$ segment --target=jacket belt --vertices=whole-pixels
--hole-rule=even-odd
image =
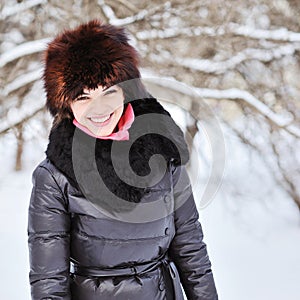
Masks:
[[[117,267],[109,268],[103,268],[89,267],[83,266],[71,261],[70,264],[70,273],[72,273],[78,275],[86,276],[105,277],[122,276],[141,275],[154,270],[166,260],[165,258],[164,258],[160,260],[142,264],[138,264],[126,267],[121,267],[115,268]]]
[[[166,255],[165,256],[157,260],[148,263],[138,264],[126,267],[112,268],[104,268],[88,267],[80,265],[75,262],[71,261],[70,264],[70,273],[83,276],[106,277],[129,276],[134,276],[141,282],[139,275],[143,275],[156,269],[160,266],[162,267],[162,273],[166,284],[169,284],[172,291],[171,298],[169,294],[168,298],[174,300],[183,300],[178,272],[174,262],[170,261]]]

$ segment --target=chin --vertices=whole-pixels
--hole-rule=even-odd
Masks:
[[[97,129],[96,131],[95,129],[93,130],[90,129],[90,130],[94,135],[101,136],[107,136],[109,135],[113,132],[113,128],[112,130],[105,130],[105,131]]]

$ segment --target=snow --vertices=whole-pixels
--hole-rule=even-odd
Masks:
[[[299,210],[291,199],[276,184],[272,179],[260,156],[254,153],[248,156],[245,147],[232,135],[225,133],[227,156],[227,171],[220,189],[214,200],[204,210],[200,210],[200,220],[204,228],[204,237],[207,243],[217,287],[222,300],[263,300],[267,299],[278,300],[285,299],[294,300],[299,299],[300,287],[298,281],[300,273],[300,262],[298,258],[300,249],[300,225]]]
[[[25,38],[21,32],[17,29],[13,29],[8,33],[4,33],[2,39],[3,42],[1,43],[0,48],[1,46],[1,51],[2,53],[8,51],[12,49],[18,44],[25,42]]]
[[[1,252],[1,263],[3,270],[1,277],[1,285],[0,298],[8,300],[26,299],[30,299],[29,294],[28,277],[27,273],[29,269],[27,242],[26,238],[27,234],[26,227],[27,229],[27,217],[26,212],[28,204],[28,200],[30,195],[30,176],[28,170],[20,173],[11,172],[2,180],[0,186],[1,190],[2,208],[0,214],[0,232],[1,238],[0,242]]]
[[[196,203],[199,209],[200,217],[204,233],[204,239],[208,248],[218,292],[221,300],[263,300],[267,299],[278,300],[286,299],[291,300],[298,300],[300,291],[299,281],[300,275],[300,221],[298,208],[283,190],[278,187],[268,172],[261,157],[244,146],[233,134],[223,126],[226,145],[226,170],[222,184],[213,200],[204,209],[201,205],[201,197],[200,190],[194,189]],[[26,144],[24,156],[24,170],[20,172],[12,172],[16,143],[12,135],[8,134],[0,144],[0,163],[3,171],[0,175],[0,196],[2,200],[2,208],[0,214],[0,231],[1,263],[3,270],[1,280],[0,298],[5,300],[30,299],[30,290],[28,280],[29,265],[27,243],[27,212],[31,188],[31,174],[34,168],[44,157],[47,140],[31,140]],[[210,141],[201,129],[196,139],[198,145],[193,154],[192,160],[197,156],[200,172],[200,178],[196,171],[192,170],[197,179],[203,184],[208,181],[203,178],[208,174],[211,163],[209,154],[210,148]],[[170,113],[177,120],[184,118],[177,109]],[[197,185],[194,181],[193,187]]]
[[[26,55],[27,55],[43,51],[46,47],[46,44],[50,41],[49,37],[44,39],[36,40],[24,43],[20,45],[15,47],[11,50],[4,52],[0,57],[0,68],[4,67],[6,64]]]
[[[155,39],[160,38],[167,38],[174,37],[179,35],[188,36],[199,36],[203,35],[214,36],[222,36],[226,34],[233,34],[250,38],[254,39],[263,40],[283,41],[290,42],[300,42],[300,33],[291,31],[285,28],[269,29],[263,29],[248,25],[243,25],[231,22],[231,23],[222,26],[218,26],[215,28],[202,26],[186,27],[155,29],[141,31],[137,33],[137,38],[141,40]],[[261,20],[262,26],[266,26],[267,20]]]
[[[4,96],[6,96],[10,93],[32,82],[36,81],[42,77],[42,69],[40,68],[31,72],[28,72],[16,78],[10,83],[6,85],[2,92]]]
[[[213,59],[205,59],[186,57],[175,56],[168,51],[160,49],[157,46],[158,53],[153,53],[149,54],[150,60],[160,63],[176,63],[176,64],[187,68],[191,70],[194,70],[209,74],[209,73],[222,74],[226,73],[230,70],[234,69],[243,62],[250,61],[252,64],[254,59],[254,61],[265,62],[269,62],[280,59],[284,57],[292,57],[300,48],[300,43],[296,43],[277,46],[272,45],[271,49],[271,44],[261,43],[261,44],[269,47],[269,49],[249,48],[242,50],[226,59],[220,58],[220,54],[215,55]],[[172,36],[177,30],[173,28],[171,29],[167,29],[163,31],[153,31],[153,37],[157,34],[157,38],[163,38],[167,36]],[[145,38],[151,36],[151,32],[144,36],[142,32],[138,32],[137,37]]]
[[[117,26],[124,26],[135,22],[136,21],[144,19],[146,15],[148,15],[149,12],[146,10],[142,10],[140,11],[135,15],[121,19],[117,18],[114,12],[110,6],[105,4],[106,3],[102,0],[98,0],[98,4],[102,7],[103,12],[108,19],[110,24]]]
[[[45,0],[28,0],[25,2],[23,2],[19,4],[16,4],[12,6],[4,6],[3,10],[0,13],[0,20],[3,20],[8,17],[19,13],[34,6],[47,3],[47,1]]]
[[[279,41],[300,42],[300,33],[296,32],[289,31],[287,28],[281,28],[272,30],[258,29],[254,27],[250,26],[246,26],[239,24],[234,23],[230,23],[228,27],[229,31],[235,34],[253,38],[256,39],[267,39]]]
[[[176,28],[172,28],[156,29],[140,31],[136,33],[136,37],[141,40],[170,38],[178,35],[191,36],[196,36],[205,35],[214,36],[220,34],[224,34],[222,30],[220,31],[219,29],[215,30],[214,28],[208,27],[180,27]]]
[[[193,149],[191,157],[194,165],[189,170],[204,232],[204,238],[208,247],[220,300],[283,300],[298,300],[300,292],[299,280],[300,276],[300,219],[299,210],[287,193],[277,184],[261,156],[241,143],[236,136],[223,125],[226,154],[225,174],[216,174],[222,177],[222,185],[216,184],[214,196],[209,202],[203,200],[206,188],[212,175],[212,141],[200,122],[200,130],[196,137],[197,146]],[[0,139],[0,197],[2,202],[0,214],[0,229],[1,265],[3,270],[0,276],[1,281],[0,298],[5,300],[30,299],[30,290],[28,278],[29,267],[27,241],[27,212],[31,190],[31,175],[34,168],[44,157],[47,140],[43,135],[45,131],[37,120],[32,120],[26,127],[24,137],[28,140],[24,150],[24,169],[18,172],[13,171],[16,147],[16,140],[11,132]],[[191,69],[220,74],[244,61],[253,59],[266,62],[286,56],[293,56],[300,48],[300,33],[291,31],[286,28],[269,29],[270,21],[260,7],[256,7],[261,18],[243,25],[232,22],[228,25],[212,27],[198,26],[193,27],[183,26],[139,31],[131,41],[134,45],[143,40],[168,38],[183,35],[188,37],[205,35],[212,36],[235,35],[257,40],[264,49],[246,49],[227,60],[218,60],[218,55],[212,60],[172,57],[166,57],[167,52],[161,53],[156,59],[169,59]],[[172,78],[159,78],[144,71],[142,76],[148,80],[186,94],[207,99],[230,99],[234,101],[243,101],[266,117],[274,124],[283,128],[288,136],[300,137],[300,129],[292,124],[293,120],[292,115],[276,113],[253,95],[247,91],[235,88],[223,90],[219,90],[191,87],[178,82]],[[6,34],[1,48],[3,52],[0,57],[0,68],[26,55],[43,51],[50,39],[43,39],[23,43],[24,37],[16,30]],[[127,18],[119,19],[105,1],[97,0],[104,14],[112,25],[122,26],[130,24],[149,16],[149,20],[169,19],[172,14],[170,1],[163,4],[164,12],[155,14],[155,10],[159,10],[159,5],[151,10],[143,10]],[[12,125],[41,108],[44,104],[35,100],[42,97],[42,88],[37,81],[36,94],[29,94],[19,109],[11,109],[7,117],[0,122],[0,131]],[[22,75],[13,79],[0,93],[4,96],[35,80],[41,76],[42,70],[37,67]],[[29,0],[19,3],[5,5],[0,13],[0,20],[19,14],[34,6],[48,3],[44,0]],[[286,1],[275,1],[274,5],[287,13],[290,9]],[[25,13],[20,22],[25,26],[34,18],[34,13]],[[174,109],[172,115],[177,121],[185,118],[179,110]],[[208,17],[208,10],[198,10],[198,15],[203,18]],[[267,101],[272,102],[274,94],[270,94]],[[54,25],[48,21],[49,33]],[[264,136],[260,133],[261,144],[264,145]],[[178,25],[178,19],[173,18],[173,22]],[[278,45],[277,41],[290,43]],[[291,142],[292,147],[297,147],[296,143]],[[299,172],[296,165],[294,172]]]
[[[117,18],[114,12],[110,6],[106,5],[104,1],[102,0],[98,0],[98,6],[99,4],[102,8],[103,12],[105,15],[110,21],[110,22],[117,19]]]
[[[226,60],[219,61],[204,59],[188,58],[174,57],[170,55],[167,56],[163,55],[157,55],[155,58],[161,62],[167,59],[175,61],[179,65],[181,65],[193,70],[195,70],[207,73],[214,73],[219,74],[224,73],[229,71],[227,70],[234,69],[238,65],[244,61],[249,60],[258,60],[264,62],[271,62],[274,58],[278,59],[284,56],[292,56],[296,51],[300,49],[300,44],[296,44],[294,45],[288,44],[273,49],[263,50],[262,49],[248,48],[242,51]],[[153,55],[150,57],[154,57]]]
[[[36,81],[33,86],[30,92],[24,98],[20,107],[11,107],[8,112],[5,119],[0,121],[0,132],[4,131],[8,128],[12,127],[13,125],[18,123],[39,111],[44,107],[45,103],[42,101],[37,101],[35,100],[43,97],[44,93],[42,85],[42,81]],[[27,80],[31,80],[33,75],[35,76],[41,73],[39,69],[37,72],[27,74],[32,77],[28,77]],[[21,79],[26,79],[25,77]],[[8,85],[6,88],[10,87]]]
[[[37,162],[43,158],[43,149],[40,144],[33,144],[29,143],[25,150],[25,167],[23,171],[19,172],[14,172],[13,167],[16,144],[15,140],[12,134],[5,135],[5,142],[2,137],[0,145],[0,162],[2,171],[0,174],[0,196],[1,200],[0,223],[0,240],[1,256],[0,261],[3,271],[0,276],[1,280],[0,299],[9,300],[30,299],[30,291],[28,282],[29,262],[28,258],[27,233],[27,212],[31,190],[31,173],[34,166]]]
[[[248,91],[236,88],[224,89],[225,90],[192,87],[182,83],[171,77],[158,78],[150,71],[145,69],[142,73],[145,80],[159,85],[164,86],[179,92],[192,96],[196,96],[204,98],[219,99],[242,100],[248,103],[249,105],[257,110],[275,124],[280,127],[284,128],[288,132],[297,137],[300,137],[300,128],[292,124],[293,119],[292,115],[288,114],[277,114],[271,110],[268,106],[251,94]]]

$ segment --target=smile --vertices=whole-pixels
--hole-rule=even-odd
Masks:
[[[97,118],[99,117],[92,117],[88,119],[94,124],[92,125],[94,125],[98,127],[102,127],[107,125],[110,121],[111,120],[114,113],[114,112],[109,115],[105,117],[99,118],[101,117]]]

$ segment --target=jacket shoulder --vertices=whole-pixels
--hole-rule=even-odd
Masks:
[[[35,168],[32,174],[32,178],[33,184],[35,183],[37,179],[40,181],[48,181],[50,180],[55,182],[60,189],[63,189],[63,187],[67,182],[67,180],[64,174],[57,169],[51,161],[47,158],[46,158],[38,164]]]
[[[37,173],[41,172],[46,174],[49,173],[49,175],[56,176],[60,174],[59,170],[54,166],[48,158],[46,158],[38,164],[33,171],[33,177],[37,176]],[[41,171],[44,169],[46,171]]]

